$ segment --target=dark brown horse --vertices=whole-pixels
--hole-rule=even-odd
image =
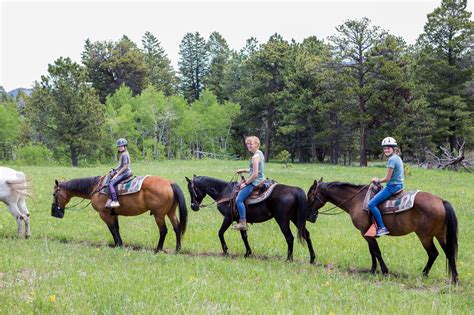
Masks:
[[[290,228],[290,221],[294,223],[298,229],[298,237],[300,240],[304,239],[307,243],[310,256],[310,263],[314,263],[315,259],[315,255],[309,233],[305,226],[306,218],[308,218],[309,210],[305,194],[302,188],[278,184],[274,189],[269,197],[261,202],[250,206],[247,213],[247,223],[257,223],[264,222],[273,218],[276,220],[281,230],[284,235],[288,246],[287,257],[288,262],[293,260],[293,248],[294,238]],[[232,200],[230,197],[238,182],[227,182],[219,179],[203,176],[194,176],[192,180],[186,177],[188,184],[188,188],[191,198],[191,206],[192,210],[197,211],[202,207],[201,203],[205,196],[208,195],[217,202],[218,211],[225,217],[218,234],[220,239],[224,255],[227,255],[228,248],[224,238],[224,233],[234,221],[238,221],[238,214],[233,213],[231,204]],[[248,242],[247,235],[247,231],[240,231],[242,239],[246,248],[245,258],[251,255],[251,249]],[[228,201],[224,202],[218,202],[223,199]]]
[[[144,179],[141,190],[136,193],[119,196],[120,207],[112,210],[105,207],[108,196],[98,193],[99,187],[102,177],[96,177],[80,178],[62,182],[55,181],[51,214],[56,217],[61,218],[64,216],[65,208],[72,197],[79,197],[91,200],[91,204],[108,227],[113,237],[116,246],[122,246],[123,244],[119,231],[119,227],[118,216],[136,216],[148,211],[154,216],[159,229],[160,236],[156,250],[159,251],[163,250],[163,245],[167,231],[165,220],[165,215],[169,218],[176,234],[176,251],[178,252],[181,247],[181,237],[185,232],[187,221],[187,210],[183,193],[179,186],[171,181],[157,176],[149,176]],[[179,206],[179,221],[176,215],[176,207]]]
[[[390,231],[389,236],[400,236],[415,232],[419,238],[428,255],[428,261],[423,270],[423,275],[428,276],[430,270],[438,255],[438,252],[433,241],[435,236],[446,255],[450,273],[453,281],[457,284],[458,276],[456,267],[458,223],[454,210],[450,203],[432,194],[425,192],[420,192],[416,195],[413,208],[407,211],[384,216],[384,223]],[[363,203],[368,187],[355,185],[348,183],[332,182],[326,183],[321,181],[314,181],[307,194],[309,204],[312,209],[319,209],[329,202],[342,209],[350,215],[354,225],[361,233],[368,243],[372,261],[371,273],[375,273],[378,259],[383,274],[388,274],[388,270],[384,262],[376,239],[364,235],[371,225],[368,212],[363,209]]]

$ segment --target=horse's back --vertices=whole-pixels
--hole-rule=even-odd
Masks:
[[[14,180],[25,179],[25,175],[23,172],[17,171],[11,168],[5,167],[0,167],[0,182],[4,182],[10,180]]]
[[[0,167],[0,200],[6,202],[12,198],[15,199],[18,197],[13,197],[14,193],[18,188],[22,189],[26,181],[26,177],[24,173],[15,170],[7,167]],[[17,187],[19,183],[22,187]]]

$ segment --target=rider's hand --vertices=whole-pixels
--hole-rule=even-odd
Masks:
[[[380,179],[375,177],[371,179],[371,182],[378,184],[380,184]]]
[[[246,186],[246,182],[244,181],[240,184],[240,188],[242,189]]]

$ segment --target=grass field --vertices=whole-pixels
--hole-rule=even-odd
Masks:
[[[189,211],[188,228],[182,243],[182,253],[174,254],[175,237],[170,225],[165,245],[166,253],[153,254],[159,237],[154,219],[147,214],[136,217],[120,217],[120,228],[125,248],[114,248],[111,233],[91,206],[81,210],[67,210],[63,220],[50,217],[54,179],[68,179],[105,174],[111,166],[88,168],[47,167],[17,167],[30,177],[35,197],[27,201],[31,215],[32,239],[17,239],[15,222],[4,205],[0,205],[0,314],[39,313],[107,313],[162,313],[167,312],[190,313],[297,313],[339,314],[352,313],[430,314],[466,314],[474,312],[474,174],[413,169],[405,184],[407,189],[418,189],[436,194],[452,203],[459,221],[459,243],[458,266],[460,282],[457,287],[450,285],[446,271],[445,256],[436,242],[440,254],[427,279],[420,275],[428,256],[414,233],[404,237],[382,237],[379,243],[390,272],[389,277],[369,274],[370,258],[366,242],[352,225],[348,215],[320,216],[315,224],[307,223],[317,256],[317,265],[310,265],[306,245],[295,242],[294,263],[286,262],[286,242],[274,220],[250,226],[249,241],[255,256],[243,259],[245,249],[239,234],[229,229],[225,235],[231,256],[223,258],[217,233],[223,218],[214,206],[195,212],[191,211],[184,176],[205,175],[230,180],[234,170],[246,166],[244,161],[166,161],[153,163],[135,163],[132,168],[136,175],[158,175],[175,180],[185,192]],[[359,184],[366,183],[374,176],[383,177],[384,167],[356,168],[315,164],[295,165],[285,168],[280,164],[268,163],[265,175],[282,183],[298,186],[307,191],[314,179],[324,177],[324,181],[346,181]]]

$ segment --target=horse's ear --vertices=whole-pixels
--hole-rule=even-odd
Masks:
[[[192,182],[191,181],[186,175],[185,177],[188,183]]]
[[[319,183],[323,182],[323,177],[321,177],[319,181]]]
[[[59,186],[59,183],[57,179],[55,179],[55,182],[56,186]]]
[[[193,175],[193,178],[197,177],[194,173]]]
[[[314,179],[313,186],[318,184],[318,182],[319,181],[315,180]]]

